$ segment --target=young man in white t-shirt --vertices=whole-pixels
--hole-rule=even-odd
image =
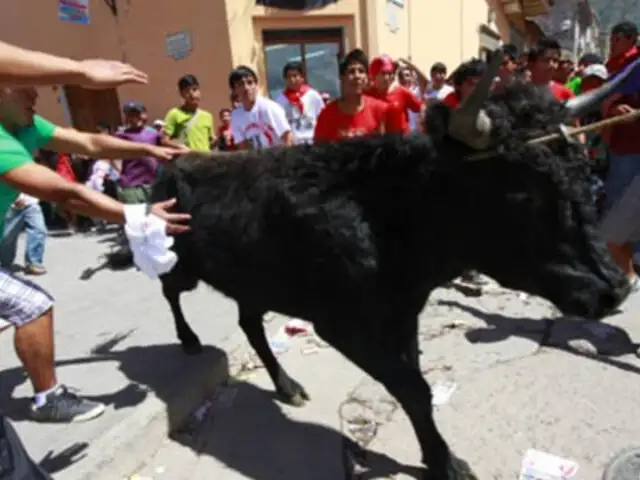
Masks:
[[[292,128],[295,138],[295,143],[300,144],[304,143],[309,144],[313,143],[313,136],[317,118],[324,107],[324,101],[320,93],[306,84],[303,63],[297,62],[288,62],[283,69],[283,77],[286,83],[286,87],[275,100],[280,105],[284,108],[287,119]]]
[[[229,74],[229,86],[231,90],[237,97],[241,105],[231,113],[231,127],[234,140],[240,149],[254,149],[258,150],[281,145],[294,145],[294,139],[292,131],[283,108],[276,102],[259,94],[258,89],[258,79],[256,73],[250,68],[246,66],[239,66]]]

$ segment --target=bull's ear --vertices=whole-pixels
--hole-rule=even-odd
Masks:
[[[633,87],[638,88],[638,85],[633,86],[631,77],[635,77],[640,65],[640,59],[635,61],[619,74],[607,82],[599,88],[566,101],[565,106],[573,118],[579,118],[598,110],[603,101],[612,94],[619,93],[623,93],[627,86],[625,84],[629,81],[629,88]]]
[[[486,71],[471,94],[463,101],[461,106],[452,114],[449,126],[449,135],[475,149],[482,150],[490,147],[491,138],[492,122],[482,107],[488,98],[493,84],[504,58],[504,53],[502,49],[498,49],[491,53],[491,58]]]

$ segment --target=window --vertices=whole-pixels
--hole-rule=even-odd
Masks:
[[[267,75],[267,86],[270,98],[275,98],[286,86],[281,72],[285,64],[290,61],[301,61],[305,68],[309,85],[320,92],[329,94],[333,99],[340,95],[338,63],[343,53],[343,36],[342,29],[314,29],[302,31],[295,30],[265,31],[263,35],[264,53]]]

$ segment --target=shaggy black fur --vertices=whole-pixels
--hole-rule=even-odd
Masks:
[[[288,376],[271,352],[262,325],[262,315],[269,310],[313,321],[317,334],[390,390],[411,419],[432,479],[462,478],[452,467],[452,456],[432,420],[430,388],[418,370],[417,317],[433,289],[472,268],[488,274],[506,286],[545,296],[567,313],[598,316],[611,311],[627,294],[628,284],[596,237],[593,209],[589,204],[583,153],[579,147],[561,142],[536,147],[524,144],[530,136],[553,131],[566,119],[563,108],[541,89],[517,84],[488,102],[487,109],[494,121],[498,154],[481,162],[464,160],[472,150],[445,135],[449,110],[439,104],[432,107],[427,117],[430,136],[383,136],[353,139],[338,143],[231,154],[189,154],[168,166],[153,192],[153,202],[176,196],[180,210],[192,213],[192,232],[175,238],[179,262],[174,270],[162,278],[163,290],[175,317],[177,334],[186,352],[200,351],[200,340],[187,324],[178,302],[181,292],[194,288],[200,279],[238,302],[240,325],[267,369],[280,395],[298,405],[308,398],[302,386]]]

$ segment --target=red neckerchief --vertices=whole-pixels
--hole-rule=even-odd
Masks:
[[[634,45],[632,48],[628,50],[623,54],[616,57],[612,57],[607,61],[606,66],[609,74],[616,74],[625,67],[625,66],[639,57],[640,57],[640,49]]]
[[[298,90],[294,90],[287,88],[283,92],[290,104],[294,106],[298,109],[300,113],[304,113],[304,106],[302,100],[302,96],[308,92],[312,88],[308,85],[303,83]]]

